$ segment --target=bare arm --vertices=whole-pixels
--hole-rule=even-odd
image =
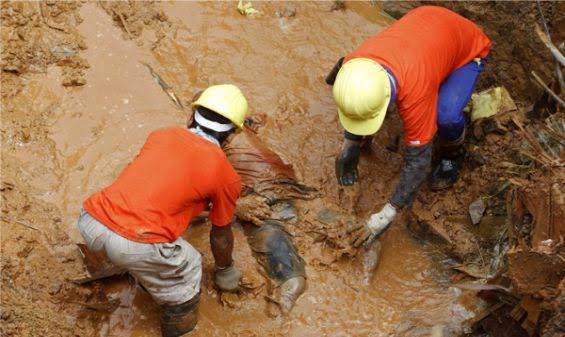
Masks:
[[[227,268],[233,264],[232,255],[233,248],[234,244],[234,240],[233,233],[231,228],[231,224],[224,226],[220,226],[212,225],[212,228],[210,232],[210,240],[211,248],[213,255],[215,259],[216,267],[221,268]]]

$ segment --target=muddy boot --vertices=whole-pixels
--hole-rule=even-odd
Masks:
[[[431,179],[430,188],[435,191],[446,189],[452,187],[458,179],[460,170],[462,166],[465,153],[464,142],[465,130],[458,139],[450,141],[446,141],[440,138],[439,153],[440,160],[438,164],[433,170]]]
[[[291,310],[299,297],[303,294],[306,289],[306,281],[305,277],[300,276],[287,279],[280,287],[280,307],[283,314],[288,314]]]
[[[200,293],[199,293],[188,301],[178,305],[162,305],[163,311],[161,318],[161,329],[163,337],[178,337],[193,330],[197,323],[198,315],[198,308]]]

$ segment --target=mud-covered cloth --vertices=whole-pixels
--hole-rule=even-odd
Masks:
[[[270,277],[281,283],[282,283],[294,277],[302,277],[306,278],[305,263],[293,244],[290,236],[284,229],[282,225],[279,221],[269,220],[252,232],[248,237],[248,241],[252,250],[256,255],[259,262]]]
[[[242,196],[252,193],[265,197],[270,205],[282,200],[308,199],[312,199],[317,196],[316,190],[307,186],[298,183],[292,165],[286,164],[275,152],[268,148],[262,140],[250,132],[241,132],[234,137],[224,150],[230,163],[241,178],[243,189]]]
[[[78,227],[89,249],[95,252],[104,252],[112,263],[121,268],[125,269],[140,282],[158,304],[177,305],[187,301],[199,294],[202,272],[201,254],[181,237],[170,243],[141,243],[129,240],[115,233],[91,216],[86,211],[82,210],[78,223]]]
[[[389,201],[391,204],[400,209],[407,206],[411,206],[413,202],[417,192],[431,170],[431,163],[433,146],[431,142],[425,145],[418,147],[407,147],[404,154],[404,165],[397,186],[393,195]]]

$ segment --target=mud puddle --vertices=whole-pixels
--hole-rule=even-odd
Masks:
[[[233,3],[204,3],[185,2],[161,4],[175,28],[159,39],[149,30],[143,32],[140,43],[124,39],[121,31],[101,8],[89,2],[80,9],[84,22],[78,27],[88,47],[84,54],[91,67],[86,75],[87,85],[77,89],[52,89],[53,115],[48,130],[55,147],[52,179],[36,183],[48,192],[41,197],[60,209],[72,240],[80,241],[80,236],[74,226],[82,201],[96,190],[109,184],[137,152],[150,132],[157,128],[185,124],[186,114],[178,110],[155,82],[141,62],[151,64],[174,88],[185,103],[198,91],[213,83],[232,82],[240,86],[249,100],[252,114],[266,114],[266,125],[260,129],[259,136],[294,168],[300,180],[320,190],[324,196],[323,203],[347,207],[361,218],[385,202],[398,169],[399,156],[392,153],[383,158],[367,152],[361,168],[363,188],[353,198],[338,187],[334,179],[333,159],[339,148],[341,133],[329,87],[322,80],[339,57],[385,26],[387,21],[373,7],[357,8],[352,11],[331,11],[331,3],[255,3],[262,16],[245,17],[238,14]],[[327,265],[316,263],[321,251],[331,249],[322,243],[299,246],[307,265],[309,287],[288,318],[271,318],[265,298],[267,282],[260,274],[241,230],[236,228],[235,259],[252,287],[238,296],[220,297],[212,285],[212,260],[208,240],[208,225],[191,226],[184,237],[203,254],[204,270],[199,324],[193,336],[428,336],[436,331],[454,332],[460,330],[460,323],[471,315],[465,294],[449,286],[449,276],[441,262],[442,256],[412,239],[403,225],[398,223],[384,238],[380,267],[368,285],[364,286],[361,259],[342,259]],[[100,336],[159,336],[157,307],[141,289],[133,290],[123,278],[106,285],[107,296],[121,303],[100,326]],[[383,145],[398,132],[393,121],[376,147]],[[286,8],[296,11],[296,16],[278,18],[275,12]],[[46,86],[60,76],[56,71],[49,71]],[[307,224],[298,224],[296,234],[305,236]]]

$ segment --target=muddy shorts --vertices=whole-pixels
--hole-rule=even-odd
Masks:
[[[152,296],[158,304],[174,305],[184,303],[199,293],[202,273],[202,265],[200,253],[186,241],[180,237],[173,243],[157,243],[153,244],[141,243],[129,240],[117,234],[99,222],[83,209],[78,222],[78,227],[89,249],[95,252],[104,252],[113,264],[126,270],[137,279]]]

